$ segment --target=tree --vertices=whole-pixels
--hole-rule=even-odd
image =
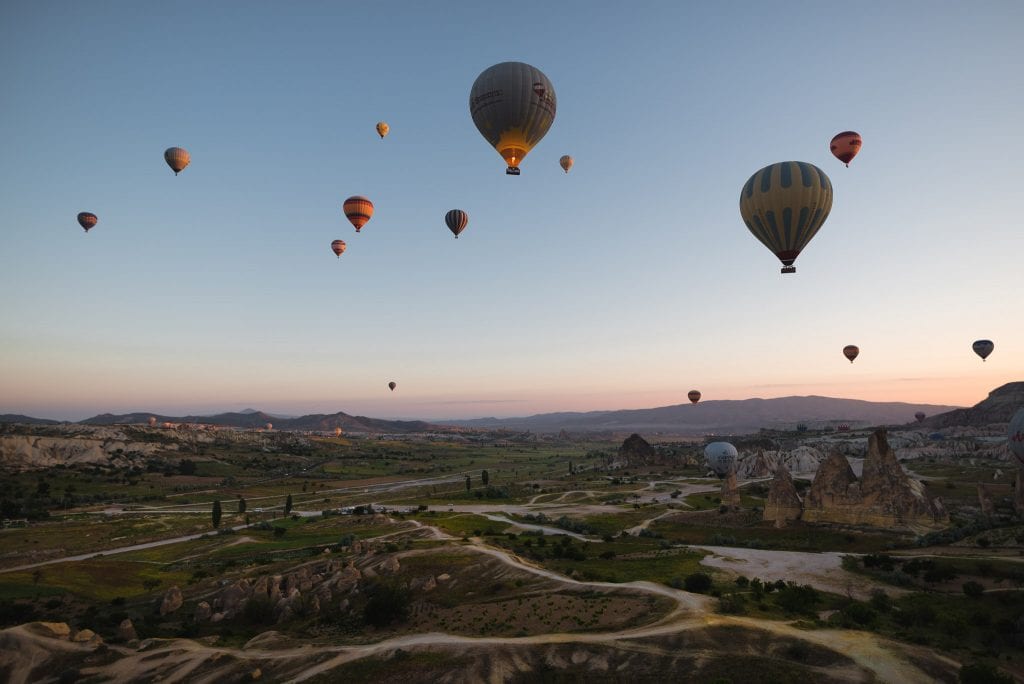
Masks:
[[[219,528],[222,516],[222,511],[221,504],[219,500],[215,500],[213,503],[212,512],[212,524],[214,528]]]
[[[292,496],[293,495],[289,494],[286,499],[284,510],[285,515],[290,514],[293,506],[293,501]]]
[[[471,489],[471,479],[469,475],[466,475],[465,480],[465,484],[466,490],[468,493]]]
[[[196,471],[196,465],[194,461],[188,459],[184,459],[179,462],[178,467],[179,473],[183,475],[194,475]]]
[[[489,474],[487,470],[486,469],[482,471],[481,477],[481,481],[484,486],[486,486],[489,482]]]
[[[245,513],[247,508],[247,501],[243,498],[239,498],[237,513],[241,514]]]
[[[687,576],[684,581],[684,586],[687,591],[698,593],[703,593],[709,590],[712,585],[712,580],[710,576],[704,573],[698,572]]]

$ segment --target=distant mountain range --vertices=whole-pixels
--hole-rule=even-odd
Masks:
[[[448,424],[480,429],[502,428],[543,433],[564,430],[571,432],[658,432],[672,434],[696,435],[712,433],[751,433],[761,428],[792,429],[800,422],[812,428],[847,423],[852,426],[891,425],[913,422],[915,412],[922,411],[928,415],[944,413],[959,408],[954,406],[889,402],[875,402],[817,396],[793,396],[769,399],[713,400],[646,409],[599,411],[580,413],[550,413],[518,418],[490,418],[444,421]]]
[[[856,427],[911,424],[917,411],[927,414],[923,427],[939,428],[957,425],[983,425],[1008,421],[1015,411],[1024,405],[1024,382],[1013,382],[993,390],[988,398],[971,408],[898,402],[875,402],[818,396],[796,396],[767,399],[715,400],[645,409],[547,413],[524,417],[437,421],[433,422],[388,420],[349,415],[343,412],[289,417],[277,416],[253,409],[207,416],[168,416],[147,412],[99,415],[79,422],[88,425],[145,424],[152,415],[160,422],[210,424],[242,428],[259,428],[270,422],[278,430],[330,431],[338,426],[347,432],[378,433],[410,433],[442,430],[449,426],[482,430],[503,429],[538,433],[577,432],[635,432],[689,435],[756,432],[759,428],[792,429],[801,422],[812,429],[846,423]],[[12,414],[0,415],[0,423],[55,425],[61,422]]]

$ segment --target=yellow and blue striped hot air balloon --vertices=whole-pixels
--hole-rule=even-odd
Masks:
[[[764,167],[751,176],[741,191],[740,210],[744,222],[753,235],[774,253],[783,264],[782,273],[795,273],[794,261],[822,226],[831,211],[833,196],[832,182],[821,169],[812,164],[804,162],[786,161]]]

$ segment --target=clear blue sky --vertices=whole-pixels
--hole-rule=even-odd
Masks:
[[[971,405],[1001,383],[1024,378],[1022,166],[1024,3],[872,3],[857,10],[834,3],[645,3],[606,8],[593,2],[450,3],[10,2],[0,4],[0,76],[2,80],[0,190],[5,221],[0,237],[0,411],[76,419],[104,411],[174,412],[256,408],[287,413],[348,411],[378,416],[438,418],[679,404],[694,386],[708,399],[804,394]],[[737,198],[745,179],[765,164],[793,159],[820,165],[836,187],[832,215],[787,277],[740,221]],[[473,126],[468,113],[468,89],[482,69],[510,59],[542,68],[558,91],[558,119],[513,178]],[[864,135],[864,149],[848,170],[828,153],[829,138],[847,128]],[[359,236],[344,218],[340,203],[353,193],[371,196],[377,213]],[[175,144],[191,151],[193,164],[176,178],[163,162],[162,150]],[[457,242],[443,225],[450,208],[466,209],[471,223]],[[972,340],[993,338],[997,349],[984,365],[970,350]],[[95,211],[101,223],[86,236],[74,220],[79,211]],[[851,342],[863,351],[852,367],[839,352]],[[567,177],[556,163],[565,152],[577,160]],[[339,261],[329,251],[336,237],[350,246]],[[383,142],[373,130],[381,118],[392,126]]]

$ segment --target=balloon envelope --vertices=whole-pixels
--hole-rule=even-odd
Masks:
[[[156,425],[157,421],[156,417],[150,416],[152,417],[149,417],[147,422],[150,427],[152,427]]]
[[[744,222],[752,234],[778,257],[784,266],[781,273],[795,273],[794,261],[822,226],[831,211],[833,196],[832,182],[820,168],[805,162],[786,161],[767,166],[754,173],[741,190],[740,211]]]
[[[468,223],[468,214],[464,211],[458,209],[454,209],[447,212],[445,216],[445,222],[447,226],[457,239]]]
[[[94,214],[90,212],[82,212],[77,215],[77,220],[80,225],[85,231],[86,233],[98,223],[98,217]]]
[[[835,157],[841,161],[847,166],[858,153],[862,146],[862,139],[860,135],[853,131],[845,131],[834,136],[830,143],[830,150]]]
[[[269,431],[273,429],[273,424],[268,422],[268,423],[265,424],[265,429]]]
[[[566,175],[570,170],[574,163],[574,159],[569,155],[565,155],[561,157],[559,162],[561,167],[565,171]]]
[[[990,340],[977,340],[972,345],[973,351],[984,361],[991,354],[994,349],[994,343]]]
[[[920,411],[915,413],[915,419],[919,422],[923,422],[926,417],[925,413]]]
[[[342,240],[338,239],[331,242],[331,248],[338,258],[345,252],[346,248],[346,243]]]
[[[376,130],[382,140],[388,133],[390,129],[389,125],[386,122],[382,121],[376,124]]]
[[[700,399],[702,395],[700,391],[696,390],[690,390],[687,395],[690,402],[696,404]]]
[[[172,147],[165,150],[164,155],[165,161],[175,173],[176,175],[190,164],[190,154],[184,148],[176,147]]]
[[[859,348],[855,345],[848,345],[843,348],[843,355],[852,363],[858,357],[859,353]]]
[[[334,428],[334,433],[335,437],[340,437],[343,432],[342,428],[338,427]]]
[[[346,216],[355,228],[357,233],[360,232],[361,228],[369,221],[373,214],[374,210],[373,203],[367,198],[363,196],[352,196],[345,200],[343,204],[343,209]]]
[[[1017,460],[1019,465],[1024,466],[1024,407],[1021,407],[1014,415],[1011,419],[1008,430],[1008,446],[1011,453]]]
[[[704,454],[707,465],[713,472],[720,477],[725,477],[735,464],[738,454],[736,448],[731,444],[727,442],[714,442],[707,445],[704,450]]]
[[[388,383],[388,388],[393,392],[397,385],[396,382],[392,381]]]
[[[473,85],[469,97],[469,106],[472,119],[478,130],[506,162],[508,175],[519,175],[519,164],[551,127],[556,115],[557,101],[554,89],[549,79],[537,68],[521,62],[504,62],[488,68],[479,75]]]

